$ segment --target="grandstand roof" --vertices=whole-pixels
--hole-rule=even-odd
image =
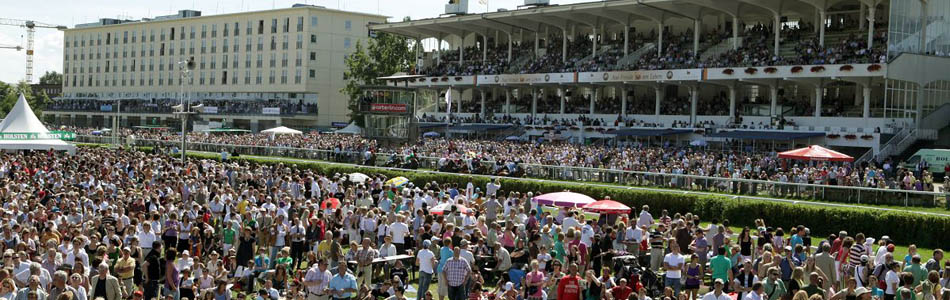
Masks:
[[[703,15],[718,15],[737,16],[744,20],[750,17],[763,19],[762,22],[770,22],[775,15],[787,16],[796,15],[812,18],[816,8],[826,9],[841,0],[618,0],[589,2],[566,5],[553,5],[537,7],[530,7],[477,14],[442,17],[383,24],[371,24],[369,29],[422,39],[433,37],[460,36],[476,32],[481,33],[500,31],[510,33],[520,30],[526,32],[536,32],[543,25],[552,26],[566,30],[571,26],[592,27],[603,24],[612,25],[629,25],[636,20],[657,22],[675,18],[694,20]]]

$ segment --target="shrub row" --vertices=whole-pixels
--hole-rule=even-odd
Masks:
[[[787,228],[798,225],[809,227],[813,236],[819,238],[844,230],[853,235],[860,232],[877,239],[886,234],[902,245],[911,244],[931,248],[947,247],[950,237],[950,217],[899,211],[889,211],[866,208],[856,208],[809,205],[726,196],[693,194],[680,191],[653,191],[611,186],[602,186],[579,183],[558,182],[530,179],[501,178],[502,192],[511,191],[545,193],[569,190],[600,199],[607,197],[630,206],[636,214],[642,205],[649,205],[654,216],[659,216],[659,210],[666,209],[670,214],[691,212],[700,216],[705,220],[717,219],[728,220],[734,226],[752,226],[755,219],[762,218],[770,226]],[[320,174],[344,174],[358,172],[369,174],[379,174],[389,177],[404,176],[417,185],[422,186],[427,182],[456,183],[462,186],[470,182],[483,188],[492,177],[418,171],[398,170],[351,165],[310,162],[294,163],[301,168],[310,169]],[[276,160],[252,158],[238,158],[242,160],[266,164],[282,163]],[[206,158],[219,158],[213,155],[194,154]]]

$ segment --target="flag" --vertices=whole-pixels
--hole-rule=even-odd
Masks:
[[[488,0],[479,0],[478,2],[480,3],[478,4],[485,5],[487,6],[488,4]]]
[[[449,88],[446,93],[445,99],[447,106],[447,114],[449,114],[450,116],[452,109],[452,92],[451,88]]]

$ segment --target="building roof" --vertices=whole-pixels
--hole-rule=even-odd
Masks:
[[[813,17],[817,8],[826,9],[843,0],[617,0],[589,2],[566,5],[553,5],[465,15],[432,18],[392,23],[370,25],[370,29],[418,38],[425,38],[454,35],[458,36],[464,33],[501,31],[511,33],[518,30],[530,33],[536,32],[541,25],[553,26],[567,30],[573,25],[583,27],[593,27],[601,24],[616,25],[627,25],[638,20],[656,22],[673,18],[680,18],[692,20],[709,14],[745,17],[756,17],[769,22],[776,13],[782,16],[798,15],[810,21]]]

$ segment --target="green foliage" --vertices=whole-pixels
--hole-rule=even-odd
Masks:
[[[39,83],[44,85],[49,84],[62,85],[63,75],[55,71],[48,71],[44,73],[44,75],[39,79]]]
[[[732,226],[753,226],[755,219],[764,219],[769,226],[787,228],[798,225],[806,225],[811,231],[812,236],[818,238],[844,230],[852,234],[860,233],[877,238],[887,234],[899,244],[916,244],[922,247],[935,248],[946,247],[945,237],[950,236],[950,217],[900,211],[809,205],[758,200],[732,196],[708,196],[679,191],[652,191],[549,181],[545,180],[501,178],[502,192],[512,191],[539,194],[569,190],[587,195],[597,199],[609,198],[630,206],[637,212],[642,205],[649,205],[654,215],[659,217],[659,211],[665,209],[671,214],[688,212],[699,215],[703,220],[728,220]],[[486,176],[457,175],[422,171],[405,171],[350,165],[313,162],[315,163],[291,163],[299,168],[309,169],[319,174],[346,174],[356,172],[368,174],[379,174],[389,177],[404,176],[420,187],[431,182],[446,183],[457,183],[462,186],[470,182],[478,186],[485,186],[490,178]],[[265,164],[288,163],[273,159],[239,157],[238,160]],[[216,155],[197,156],[202,158],[219,159]]]
[[[387,76],[400,72],[407,72],[415,66],[414,52],[406,38],[386,33],[380,32],[365,46],[360,42],[356,42],[354,53],[347,56],[345,63],[347,70],[343,75],[347,85],[340,91],[349,96],[348,109],[349,107],[351,121],[355,121],[359,126],[363,126],[364,121],[358,107],[359,103],[360,87],[364,85],[379,85],[384,83],[376,78]]]
[[[32,91],[30,84],[21,81],[15,85],[10,85],[0,82],[0,105],[0,112],[4,116],[12,109],[18,99],[19,94],[23,94],[38,118],[42,118],[42,114],[48,104],[52,102],[45,92],[40,93],[37,97]]]

